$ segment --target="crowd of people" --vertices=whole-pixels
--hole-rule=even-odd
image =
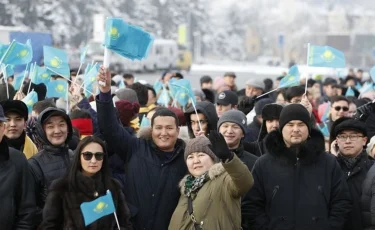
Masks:
[[[350,71],[346,78],[330,76],[302,79],[300,85],[279,89],[279,83],[285,74],[275,80],[250,77],[246,83],[237,82],[235,73],[229,72],[220,77],[201,76],[199,89],[194,89],[195,105],[191,99],[188,105],[182,106],[171,98],[167,105],[158,103],[161,92],[152,85],[136,81],[132,74],[118,75],[101,66],[97,78],[98,94],[87,97],[81,87],[82,76],[72,71],[68,98],[47,98],[45,84],[36,85],[26,80],[22,88],[16,92],[12,87],[10,76],[7,84],[0,84],[0,200],[0,229],[134,229],[138,230],[165,229],[220,229],[269,230],[273,229],[350,230],[375,229],[375,147],[375,90],[361,91],[361,87],[374,83],[362,79],[363,71]],[[92,201],[106,194],[110,190],[117,215],[107,215],[86,226],[81,209],[81,203]],[[181,73],[168,71],[157,81],[163,85],[163,89],[169,90],[171,80],[185,79]],[[31,107],[22,101],[30,89],[37,93],[39,101]],[[125,88],[118,87],[123,83]]]

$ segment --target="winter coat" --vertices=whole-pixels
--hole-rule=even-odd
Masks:
[[[103,217],[95,221],[86,227],[80,207],[83,202],[90,202],[96,199],[100,196],[106,195],[106,190],[99,174],[89,177],[84,176],[81,172],[78,172],[76,177],[77,187],[71,187],[67,177],[61,178],[54,181],[50,187],[44,210],[43,211],[43,221],[41,225],[41,230],[49,230],[68,229],[75,230],[88,229],[93,230],[114,229],[118,230],[114,215],[112,214]],[[131,230],[130,218],[130,213],[126,203],[125,198],[121,190],[121,186],[117,180],[111,178],[109,188],[112,195],[116,212],[121,230]]]
[[[274,131],[268,134],[265,140],[268,152],[259,158],[254,167],[253,174],[255,183],[249,194],[251,203],[250,212],[251,229],[258,230],[268,229],[269,230],[277,229],[332,230],[341,230],[348,215],[352,207],[348,186],[338,163],[333,155],[324,152],[324,137],[318,130],[312,129],[310,135],[311,137],[300,148],[299,158],[296,157],[296,153],[285,145],[282,135],[279,131]]]
[[[212,130],[217,130],[218,115],[217,115],[215,107],[212,103],[207,101],[202,101],[204,102],[197,102],[196,105],[196,109],[198,113],[202,113],[207,121],[208,122],[207,133]],[[186,110],[185,115],[189,136],[191,138],[195,138],[195,136],[193,131],[191,127],[191,122],[190,115],[195,113],[194,107],[191,106]]]
[[[337,157],[337,161],[338,161],[345,176],[349,189],[353,203],[353,207],[345,223],[343,230],[363,229],[363,225],[361,213],[361,200],[363,183],[365,179],[367,174],[374,162],[368,158],[366,151],[364,150],[361,154],[360,161],[356,165],[353,170],[349,170],[346,165],[341,158]]]
[[[244,147],[242,143],[241,143],[240,147],[235,150],[232,150],[248,168],[250,172],[251,172],[255,163],[258,158],[258,157],[244,150]],[[248,195],[249,191],[247,194],[242,197],[241,206],[241,216],[242,222],[241,220],[241,225],[244,230],[248,230],[249,228],[248,220],[249,218],[247,210],[248,210],[249,205],[250,201]]]
[[[247,167],[242,163],[238,157],[235,156],[229,163],[218,163],[212,166],[208,172],[209,180],[200,189],[196,194],[192,194],[193,212],[197,223],[201,224],[202,228],[211,230],[218,229],[241,229],[241,208],[240,210],[241,197],[250,189],[254,182],[251,174]],[[180,183],[181,195],[178,205],[172,216],[168,229],[172,230],[181,229],[189,229],[194,230],[194,225],[188,213],[188,199],[184,194],[186,180],[187,176],[185,176]]]
[[[248,125],[249,131],[248,135],[247,136],[246,141],[251,143],[252,142],[257,141],[260,133],[261,128],[261,124],[258,120],[256,116],[253,118],[253,122],[252,122]]]
[[[145,139],[137,138],[131,135],[118,121],[112,101],[102,101],[97,98],[98,124],[105,140],[123,160],[126,168],[126,195],[125,195],[131,212],[133,227],[136,229],[167,229],[170,219],[177,204],[179,197],[178,183],[188,171],[184,160],[184,153],[185,143],[178,139],[171,157],[167,158],[165,153],[160,150],[154,143],[151,138]]]
[[[375,229],[375,176],[375,165],[373,165],[368,172],[362,186],[361,206],[362,212],[361,211],[362,216],[363,226],[364,229]]]
[[[43,148],[40,152],[29,159],[28,161],[34,184],[35,190],[36,203],[37,205],[36,222],[37,226],[41,222],[42,218],[42,211],[47,196],[47,192],[49,187],[53,181],[62,177],[65,175],[69,166],[73,156],[73,152],[68,148],[68,143],[72,135],[72,126],[70,120],[69,120],[68,125],[68,136],[65,142],[65,146],[58,147],[51,144],[48,140],[44,131],[42,123],[43,118],[48,115],[47,113],[53,110],[58,110],[55,108],[48,108],[41,113],[38,118],[37,128],[37,132],[43,144]],[[67,115],[65,119],[70,119]]]
[[[24,154],[13,148],[9,148],[4,138],[0,143],[0,179],[1,183],[0,190],[0,202],[1,206],[0,217],[0,225],[2,230],[11,230],[15,229],[24,230],[30,230],[34,229],[33,220],[36,207],[35,203],[34,188],[28,168],[27,160]]]
[[[267,134],[268,134],[266,126],[266,120],[263,120],[259,134],[256,141],[254,141],[250,143],[246,143],[245,146],[244,145],[246,151],[256,156],[260,156],[264,154],[266,151],[266,149],[264,145],[264,141],[263,141]]]

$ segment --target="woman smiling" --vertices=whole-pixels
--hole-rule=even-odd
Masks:
[[[241,229],[241,197],[253,186],[253,177],[248,169],[237,157],[234,153],[230,152],[222,135],[215,131],[211,131],[209,135],[209,139],[203,136],[198,137],[189,141],[185,150],[185,158],[189,173],[180,183],[181,195],[179,202],[170,222],[169,229]]]

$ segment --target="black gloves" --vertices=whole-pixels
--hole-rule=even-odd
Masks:
[[[368,103],[362,106],[358,107],[356,113],[354,117],[356,120],[365,121],[366,121],[368,117],[371,113],[375,112],[375,103],[371,102]]]
[[[242,111],[246,116],[253,108],[257,98],[257,96],[251,97],[244,96],[242,100],[238,103],[238,110]]]
[[[213,152],[222,162],[226,162],[228,160],[232,160],[233,158],[233,152],[230,151],[224,138],[219,132],[211,130],[208,136],[209,140],[210,140],[211,144],[210,148]]]

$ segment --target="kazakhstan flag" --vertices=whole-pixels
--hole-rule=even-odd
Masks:
[[[308,66],[321,67],[341,68],[345,68],[346,62],[346,60],[344,54],[340,51],[332,47],[328,46],[315,46],[311,45],[308,52]]]
[[[186,79],[181,79],[171,82],[169,82],[169,85],[172,90],[174,94],[174,95],[171,96],[174,97],[180,105],[184,106],[188,104],[190,98],[190,101],[191,99],[193,103],[196,104],[196,101],[195,96],[190,83],[191,82]]]
[[[32,111],[32,108],[35,103],[38,102],[38,96],[36,92],[34,91],[31,92],[24,98],[22,100],[26,105],[28,109],[29,115]]]
[[[107,189],[107,194],[94,200],[90,202],[83,202],[80,206],[82,214],[84,219],[85,225],[86,226],[103,217],[107,215],[111,214],[115,212],[115,208],[112,197],[111,192]]]
[[[296,65],[295,65],[290,68],[288,73],[285,77],[280,80],[278,88],[283,88],[287,87],[296,86],[300,85],[300,76],[298,68]]]
[[[46,83],[47,90],[47,94],[46,97],[49,98],[61,98],[59,97],[65,98],[67,97],[68,89],[68,85],[67,81],[63,80],[56,80]]]
[[[30,78],[32,83],[37,84],[43,83],[46,84],[50,81],[51,76],[47,69],[43,67],[39,67],[38,65],[34,65],[32,70],[30,73],[29,78]]]
[[[51,47],[47,46],[43,46],[44,58],[44,64],[47,70],[53,73],[54,74],[61,76],[68,79],[70,78],[70,71],[68,57],[65,51]]]
[[[19,43],[14,40],[12,42],[4,53],[2,57],[2,64],[19,65],[23,65],[28,63],[31,62],[31,61],[33,57],[33,53],[31,44],[30,40],[27,40],[26,44]]]

